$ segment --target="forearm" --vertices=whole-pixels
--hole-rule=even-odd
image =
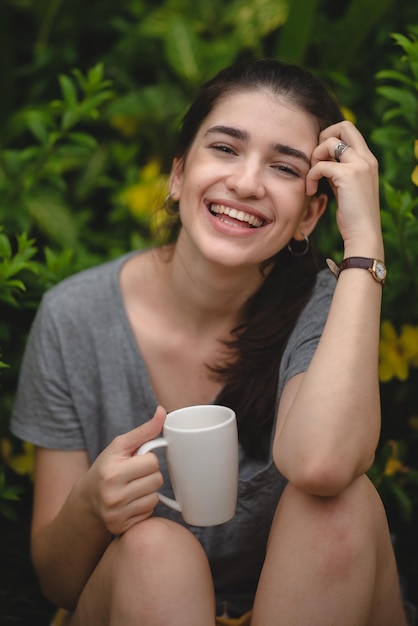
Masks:
[[[32,534],[32,559],[43,593],[55,605],[70,609],[74,607],[83,588],[111,540],[111,535],[99,519],[93,515],[86,505],[85,497],[83,491],[83,477],[74,486],[57,517],[49,524]]]
[[[316,352],[291,405],[279,428],[275,443],[274,456],[278,467],[290,481],[304,489],[324,495],[330,495],[341,490],[354,478],[367,470],[373,460],[380,431],[380,406],[378,376],[378,353],[382,286],[375,281],[367,271],[359,269],[351,269],[342,272],[339,278],[326,324]],[[382,257],[383,251],[376,248],[376,254]]]

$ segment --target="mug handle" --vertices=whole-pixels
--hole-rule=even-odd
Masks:
[[[145,443],[137,450],[136,455],[142,455],[147,453],[151,451],[156,448],[167,447],[168,443],[166,439],[161,437],[149,441]],[[160,501],[164,504],[170,508],[175,510],[181,513],[181,507],[177,501],[164,495],[159,492],[157,492]]]

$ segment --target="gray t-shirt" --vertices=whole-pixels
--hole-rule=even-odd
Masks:
[[[43,447],[65,450],[86,449],[91,463],[117,435],[132,429],[151,418],[158,403],[151,385],[145,364],[137,345],[125,310],[119,284],[119,269],[132,254],[79,273],[65,280],[45,294],[33,324],[24,356],[10,428],[17,437]],[[203,545],[211,565],[219,610],[226,601],[231,616],[240,615],[251,608],[265,553],[266,544],[273,516],[286,482],[277,470],[271,458],[265,462],[252,460],[240,449],[239,495],[236,515],[231,521],[216,527],[189,527]],[[335,279],[328,270],[319,273],[312,296],[300,316],[286,347],[280,366],[278,401],[287,379],[307,369],[322,332],[335,286]],[[160,466],[165,482],[161,492],[172,497],[164,453],[159,451]],[[160,504],[155,508],[155,515],[167,517],[185,525],[178,513]]]

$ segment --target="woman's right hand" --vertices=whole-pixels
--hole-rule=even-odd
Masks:
[[[115,438],[112,442],[97,458],[83,478],[89,499],[95,515],[100,519],[109,532],[115,535],[123,533],[135,524],[144,520],[151,516],[158,501],[157,491],[161,487],[163,480],[156,455],[151,452],[144,455],[137,456],[136,451],[144,443],[158,436],[161,432],[166,416],[165,410],[159,406],[154,415],[148,422],[126,433]]]

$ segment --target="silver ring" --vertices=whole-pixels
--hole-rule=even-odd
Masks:
[[[351,147],[343,141],[339,141],[339,142],[335,148],[334,153],[335,160],[339,163],[342,155],[348,147]]]

